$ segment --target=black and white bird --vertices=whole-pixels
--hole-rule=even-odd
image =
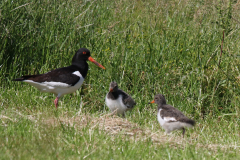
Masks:
[[[105,100],[106,104],[111,111],[117,113],[115,114],[122,115],[124,118],[125,116],[125,112],[133,109],[134,105],[136,105],[136,102],[126,93],[120,89],[119,90],[118,86],[116,82],[111,82],[110,85],[109,91],[106,96]]]
[[[185,116],[182,112],[170,105],[166,104],[166,100],[163,94],[156,94],[154,100],[149,103],[156,103],[158,106],[157,118],[160,124],[164,129],[166,133],[169,133],[175,130],[179,130],[182,129],[183,131],[183,136],[184,138],[185,131],[185,127],[192,127],[195,125],[195,121],[190,119]]]
[[[90,52],[88,49],[84,48],[80,48],[75,54],[72,60],[72,65],[71,65],[67,67],[59,68],[51,71],[44,74],[32,75],[27,75],[23,76],[20,78],[15,79],[12,81],[20,81],[25,82],[35,87],[41,91],[44,92],[54,93],[57,97],[54,101],[55,106],[57,109],[59,98],[66,94],[72,93],[76,91],[76,90],[80,88],[87,74],[88,70],[88,64],[86,61],[88,60],[92,62],[98,66],[104,69],[105,69],[103,66],[96,61],[90,56]]]

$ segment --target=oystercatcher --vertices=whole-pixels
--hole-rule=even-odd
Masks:
[[[165,130],[166,133],[169,133],[175,130],[183,129],[183,136],[184,138],[185,128],[186,127],[192,127],[195,125],[195,121],[190,119],[185,116],[182,112],[170,105],[166,104],[166,100],[163,94],[156,94],[154,100],[149,103],[155,103],[158,105],[158,109],[157,118],[160,124]]]
[[[134,105],[136,105],[135,101],[125,92],[118,88],[118,86],[116,82],[111,82],[110,85],[109,91],[106,96],[105,100],[106,104],[113,113],[115,112],[116,113],[119,115],[123,115],[121,116],[125,117],[125,112],[133,109]]]
[[[35,87],[41,91],[44,92],[48,92],[53,93],[57,96],[55,100],[54,101],[55,106],[57,109],[59,98],[66,94],[72,93],[73,92],[80,88],[87,74],[88,70],[88,64],[86,61],[88,60],[92,62],[98,66],[104,69],[105,69],[103,66],[96,61],[90,56],[90,52],[88,49],[84,48],[80,48],[75,54],[72,60],[72,65],[71,65],[67,67],[59,68],[51,71],[44,74],[32,75],[27,75],[23,76],[20,78],[15,79],[12,81],[22,81],[27,83]]]

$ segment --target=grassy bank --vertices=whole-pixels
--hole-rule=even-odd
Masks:
[[[239,3],[234,1],[157,1],[74,1],[36,1],[19,0],[21,1],[6,1],[0,2],[0,62],[0,79],[1,137],[1,159],[49,158],[130,159],[140,158],[145,159],[204,159],[239,159],[239,101],[239,45],[239,19]],[[102,64],[107,70],[101,69],[90,63],[90,69],[81,89],[75,93],[62,97],[57,111],[53,104],[54,96],[48,93],[42,93],[27,84],[10,81],[25,74],[34,74],[43,73],[56,68],[70,65],[73,56],[76,50],[82,47],[88,48],[91,52],[92,57]],[[168,103],[176,107],[198,123],[193,130],[187,130],[187,137],[183,140],[180,132],[175,132],[169,136],[165,136],[156,119],[156,106],[148,104],[158,92],[165,95]],[[125,122],[129,124],[130,134],[126,134],[126,128],[120,126],[120,131],[109,131],[99,124],[110,118],[112,122],[118,126],[119,118],[107,116],[109,112],[104,103],[104,99],[109,87],[109,83],[113,80],[117,81],[122,89],[128,92],[137,101],[137,106],[132,112],[127,114]],[[82,123],[81,119],[87,115],[88,119]],[[108,128],[114,128],[113,124]]]

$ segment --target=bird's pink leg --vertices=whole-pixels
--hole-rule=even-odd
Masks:
[[[54,103],[57,110],[58,104],[58,102],[59,98],[57,96],[55,100],[54,101]]]

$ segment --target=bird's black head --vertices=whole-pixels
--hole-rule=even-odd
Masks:
[[[79,65],[79,63],[81,63],[83,61],[87,62],[86,61],[88,60],[92,62],[98,66],[104,69],[106,68],[104,67],[96,61],[90,56],[90,51],[88,49],[84,48],[80,48],[75,54],[72,60],[72,64]]]
[[[72,60],[72,63],[77,62],[84,60],[86,61],[86,59],[87,61],[90,56],[90,51],[88,49],[84,48],[80,48],[75,54]]]
[[[154,100],[149,103],[155,103],[159,105],[161,105],[166,104],[166,100],[164,96],[165,95],[160,94],[156,94],[158,95],[155,95]]]
[[[111,82],[110,85],[109,92],[114,92],[118,90],[118,86],[116,82]]]

